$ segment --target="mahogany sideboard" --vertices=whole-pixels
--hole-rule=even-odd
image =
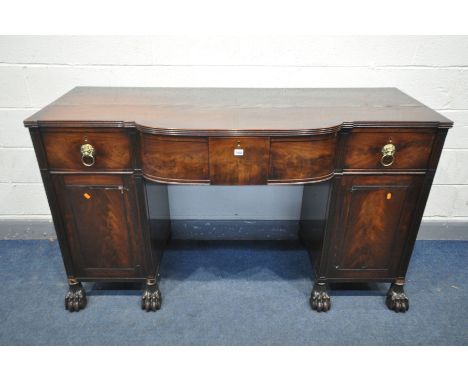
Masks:
[[[395,88],[325,89],[123,88],[77,87],[23,122],[30,132],[46,191],[68,279],[69,290],[65,298],[65,307],[70,311],[78,311],[86,306],[86,294],[81,281],[141,281],[146,283],[140,306],[147,311],[159,310],[161,303],[158,278],[163,250],[170,237],[170,221],[167,184],[246,185],[304,184],[299,236],[309,252],[315,277],[310,303],[313,310],[328,311],[331,304],[327,286],[331,282],[391,282],[386,298],[387,307],[397,312],[405,312],[410,306],[403,288],[409,262],[447,131],[452,122]],[[319,182],[328,182],[323,219],[309,219],[314,187]],[[157,208],[166,213],[165,218],[150,220],[146,185],[150,182],[160,185]]]

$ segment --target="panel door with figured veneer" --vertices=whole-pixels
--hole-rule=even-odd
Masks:
[[[55,177],[54,182],[63,212],[73,265],[76,272],[75,277],[107,277],[140,278],[145,270],[144,261],[144,247],[139,225],[138,210],[135,194],[135,186],[130,176],[112,175],[64,175]]]
[[[345,278],[378,278],[393,277],[403,254],[405,244],[422,183],[423,177],[418,175],[410,176],[393,175],[389,176],[372,176],[361,175],[357,176],[344,176],[339,183],[339,198],[342,202],[337,222],[339,225],[332,243],[333,253],[330,257],[329,272],[330,277]]]

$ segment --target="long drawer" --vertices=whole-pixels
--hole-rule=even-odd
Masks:
[[[168,183],[208,183],[216,185],[259,185],[271,183],[301,183],[322,180],[333,175],[334,167],[334,158],[337,138],[336,134],[290,138],[273,137],[167,137],[148,134],[141,134],[141,158],[144,176],[151,180]]]

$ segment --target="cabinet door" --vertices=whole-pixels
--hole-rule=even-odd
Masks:
[[[89,278],[139,278],[143,275],[144,267],[144,250],[143,239],[139,235],[141,225],[134,183],[131,176],[111,175],[56,175],[54,179],[54,184],[63,215],[72,262],[76,277]]]
[[[358,175],[360,176],[344,176],[338,183],[338,195],[336,199],[342,203],[338,211],[335,222],[337,229],[332,245],[332,253],[329,264],[329,275],[338,278],[350,278],[375,279],[395,276],[396,269],[402,256],[413,217],[413,213],[420,193],[423,176],[380,175],[376,176]]]

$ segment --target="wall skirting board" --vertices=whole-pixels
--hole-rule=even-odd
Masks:
[[[292,220],[172,220],[173,239],[186,240],[191,239],[198,240],[297,240],[298,221]],[[51,220],[38,220],[0,219],[0,240],[22,240],[41,239],[52,240],[56,239],[55,231]],[[468,240],[468,221],[462,220],[453,221],[443,220],[423,220],[418,235],[418,240]]]

